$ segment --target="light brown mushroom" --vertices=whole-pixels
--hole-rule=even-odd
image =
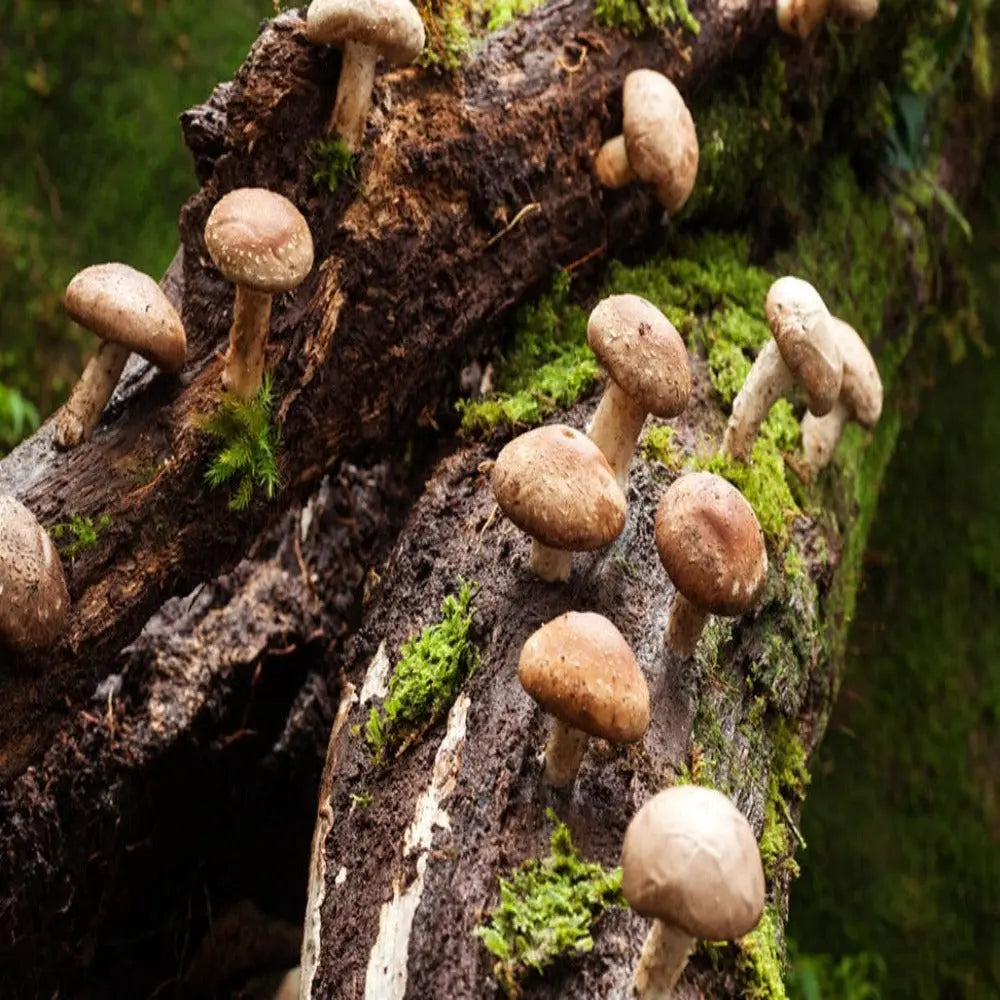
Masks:
[[[71,448],[90,438],[131,354],[138,353],[163,371],[174,373],[180,370],[186,358],[186,336],[180,317],[158,284],[149,276],[123,263],[106,263],[88,267],[76,274],[67,287],[64,298],[65,309],[72,319],[98,336],[104,342],[89,363],[57,417],[55,439],[60,447]]]
[[[48,534],[30,511],[12,496],[0,496],[0,645],[21,652],[45,648],[54,644],[64,626],[70,605],[64,574],[58,553]]]
[[[666,635],[667,646],[683,659],[693,655],[709,613],[728,616],[739,616],[756,606],[765,582],[768,562],[763,534],[753,509],[736,487],[720,477],[705,471],[685,475],[676,480],[663,496],[656,514],[655,539],[661,561],[677,591],[670,612]]]
[[[668,418],[677,416],[686,408],[693,386],[688,354],[680,335],[661,311],[640,296],[626,294],[607,297],[593,309],[588,322],[588,343],[611,379],[589,428],[589,436],[600,448],[608,460],[623,491],[627,488],[629,466],[647,414]]]
[[[867,22],[873,19],[877,14],[879,6],[879,0],[831,0],[830,8],[832,13],[851,21],[859,23]]]
[[[830,5],[830,0],[778,0],[776,10],[778,23],[781,30],[787,34],[796,35],[801,38],[806,38],[824,19]]]
[[[517,437],[501,450],[493,469],[493,488],[499,506],[515,525],[532,537],[531,566],[536,575],[547,581],[568,580],[572,569],[572,551],[594,551],[609,544],[623,531],[626,515],[625,498],[604,455],[591,440],[571,427],[557,424],[535,429]]]
[[[637,179],[655,186],[658,199],[668,213],[675,213],[685,204],[693,189],[698,171],[699,147],[694,123],[689,110],[676,87],[668,78],[653,70],[641,69],[627,74],[623,87],[623,133],[605,143],[595,158],[595,168],[602,185],[611,188],[620,188]]]
[[[417,8],[407,0],[313,0],[307,12],[306,31],[311,43],[342,46],[342,59],[336,100],[327,131],[339,137],[349,152],[355,153],[360,149],[371,99],[377,58],[382,55],[391,66],[412,63],[423,49],[425,38],[424,26]]]
[[[575,780],[590,736],[621,744],[640,741],[649,724],[649,689],[625,638],[609,620],[596,613],[568,612],[542,626],[528,638],[520,654],[518,677],[524,689],[555,720],[545,754],[545,779],[555,786],[567,786]]]
[[[745,462],[749,461],[759,429],[775,401],[788,393],[797,382],[803,389],[809,410],[819,417],[828,413],[837,401],[842,383],[842,361],[830,315],[820,295],[812,285],[799,278],[787,276],[774,281],[767,295],[765,310],[772,337],[761,349],[744,383],[734,401],[722,444],[721,453]]]
[[[296,207],[281,195],[261,188],[245,188],[228,192],[214,207],[206,223],[204,234],[207,248],[215,265],[226,278],[236,284],[233,320],[223,376],[223,385],[241,399],[249,400],[256,394],[262,382],[273,294],[296,288],[311,270],[313,262],[313,243],[308,224]]]
[[[843,380],[840,395],[833,409],[826,416],[819,417],[807,412],[802,421],[802,444],[807,467],[813,473],[824,467],[831,459],[848,420],[853,420],[866,429],[874,428],[880,418],[883,404],[883,387],[876,363],[864,342],[854,328],[840,319],[833,317],[832,324],[843,360]]]
[[[631,910],[654,921],[633,980],[633,995],[639,1000],[665,1000],[674,988],[698,939],[713,941],[734,940],[752,931],[762,916],[765,898],[765,878],[755,836],[746,818],[725,795],[713,789],[691,785],[672,787],[655,795],[635,814],[626,831],[622,852],[622,889]]]

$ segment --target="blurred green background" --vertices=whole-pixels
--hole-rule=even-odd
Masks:
[[[803,821],[808,846],[792,900],[793,967],[789,974],[789,995],[806,1000],[1000,998],[1000,664],[1000,358],[975,355],[954,366],[942,356],[933,390],[923,394],[921,414],[902,439],[882,498],[853,636],[850,668],[830,731],[819,755]],[[196,186],[176,117],[239,66],[261,19],[274,13],[273,0],[219,0],[211,5],[159,0],[0,0],[0,217],[0,455],[60,401],[81,365],[88,339],[61,314],[61,293],[72,273],[91,263],[117,258],[158,276],[175,251],[177,209]],[[973,253],[990,341],[1000,344],[1000,324],[991,311],[1000,287],[1000,210],[994,203],[978,215]]]

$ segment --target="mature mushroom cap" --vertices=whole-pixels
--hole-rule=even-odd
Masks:
[[[883,404],[883,387],[877,366],[867,346],[854,328],[838,318],[831,316],[832,324],[843,360],[843,380],[840,399],[857,422],[868,429],[874,427],[880,418]]]
[[[528,638],[520,655],[518,675],[523,688],[547,712],[569,726],[595,737],[618,742],[634,742],[642,738],[649,724],[649,689],[626,640],[610,621],[596,613],[567,612],[544,625]]]
[[[306,220],[292,203],[279,194],[260,188],[243,188],[228,192],[214,207],[205,226],[205,242],[213,261],[226,278],[235,283],[260,292],[277,293],[297,287],[311,270],[313,262],[313,240]]]
[[[737,488],[719,476],[704,471],[685,475],[676,480],[663,496],[657,511],[655,529],[656,543],[663,565],[678,591],[698,608],[714,613],[731,616],[742,614],[755,605],[765,582],[767,571],[766,547],[760,526],[753,509]]]
[[[779,26],[783,32],[805,38],[820,24],[825,16],[830,5],[830,0],[777,0],[776,11]]]
[[[805,393],[810,412],[821,417],[830,411],[839,397],[842,381],[842,361],[830,315],[820,295],[810,283],[796,277],[784,276],[770,286],[765,305],[766,316],[773,336],[783,360]]]
[[[54,545],[45,530],[28,509],[11,496],[0,496],[0,644],[24,651],[45,647],[53,643],[61,632],[70,604],[61,562]]]
[[[183,366],[186,356],[186,337],[181,319],[161,288],[151,277],[123,263],[106,263],[87,267],[75,275],[68,284],[64,298],[65,309],[72,319],[106,341],[116,343],[142,356],[165,372],[176,372]]]
[[[714,941],[737,939],[754,928],[762,915],[765,896],[765,881],[758,847],[752,830],[746,818],[725,795],[713,789],[692,785],[675,786],[655,795],[636,814],[626,830],[622,854],[622,890],[632,910],[645,917],[659,919],[695,937]]]
[[[623,132],[628,160],[632,169],[641,180],[656,185],[658,198],[668,212],[677,212],[688,199],[694,186],[698,170],[699,150],[697,135],[691,114],[677,88],[668,78],[653,70],[641,69],[627,74],[623,87]]]
[[[546,546],[570,551],[589,551],[606,546],[622,532],[626,516],[626,500],[604,455],[591,440],[571,427],[556,424],[534,429],[512,440],[500,452],[493,469],[493,488],[498,504],[513,523]]]
[[[665,418],[677,416],[686,408],[693,387],[689,359],[684,343],[674,326],[653,304],[635,294],[612,295],[601,301],[590,314],[587,333],[590,347],[621,389],[647,412]]]
[[[420,54],[425,42],[424,26],[417,9],[409,0],[313,0],[307,12],[306,33],[313,44],[341,44],[345,42],[355,42],[369,46],[379,51],[391,65],[409,64]]]

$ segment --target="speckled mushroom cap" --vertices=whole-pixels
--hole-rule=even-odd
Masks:
[[[679,333],[663,313],[645,299],[633,294],[606,297],[593,309],[588,322],[588,342],[600,362],[623,391],[650,413],[665,418],[677,416],[686,408],[693,387],[688,354]]]
[[[205,242],[214,263],[228,280],[260,292],[275,293],[289,290],[299,285],[313,266],[313,243],[308,224],[296,207],[283,196],[262,188],[243,188],[228,192],[214,207],[205,226]]]
[[[679,91],[669,79],[654,70],[640,69],[627,74],[623,86],[623,132],[627,156],[632,169],[640,179],[656,186],[658,199],[668,212],[676,212],[685,204],[693,189],[698,171],[699,147],[693,119]]]
[[[692,785],[675,786],[655,795],[635,814],[626,831],[622,854],[622,890],[632,910],[646,918],[659,919],[696,938],[716,941],[738,939],[756,926],[762,915],[765,897],[765,881],[757,843],[748,821],[726,796],[713,789]]]
[[[12,496],[0,496],[0,644],[22,652],[42,648],[54,643],[62,629],[69,609],[69,597],[59,556],[49,536],[30,511]]]
[[[604,455],[588,437],[566,425],[554,424],[535,429],[517,437],[501,450],[493,469],[493,488],[498,504],[513,523],[546,546],[568,551],[590,551],[606,546],[620,534],[625,524],[626,500]]]
[[[836,317],[831,317],[832,324],[843,360],[843,380],[840,399],[857,422],[868,429],[874,427],[880,418],[883,404],[883,387],[876,363],[863,340],[853,327]]]
[[[409,64],[421,53],[425,40],[424,27],[417,8],[407,0],[314,0],[308,8],[306,27],[307,35],[314,44],[341,44],[349,41],[366,45],[378,50],[391,65]]]
[[[719,476],[704,471],[682,476],[673,483],[663,496],[657,511],[655,529],[656,543],[662,563],[675,586],[692,604],[708,612],[731,616],[742,614],[756,604],[767,575],[767,555],[762,531],[753,509],[737,488]]]
[[[521,651],[518,672],[519,679],[526,692],[547,712],[569,726],[595,737],[618,742],[634,742],[642,738],[649,724],[649,689],[626,640],[609,620],[596,613],[567,612],[544,625],[529,637]]]
[[[113,342],[141,355],[164,371],[177,372],[183,366],[186,356],[186,337],[181,319],[161,288],[150,276],[122,263],[113,262],[90,266],[77,273],[69,283],[64,296],[64,308],[72,319],[94,333],[103,340]]]
[[[842,361],[830,314],[817,290],[805,280],[786,275],[775,281],[769,289],[765,309],[771,332],[782,358],[805,393],[810,412],[817,416],[823,416],[831,410],[839,397],[842,381]]]

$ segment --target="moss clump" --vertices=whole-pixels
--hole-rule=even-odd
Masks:
[[[426,28],[426,42],[417,64],[447,72],[453,72],[461,66],[472,46],[471,7],[465,0],[418,0],[417,5]]]
[[[332,193],[338,189],[342,182],[357,183],[358,156],[351,152],[339,136],[319,138],[313,142],[309,151],[313,166],[312,181]]]
[[[626,905],[621,890],[621,869],[606,870],[597,863],[582,861],[572,843],[568,827],[549,809],[546,814],[555,825],[550,841],[550,853],[547,857],[527,860],[507,877],[499,879],[500,902],[474,932],[496,959],[494,974],[508,997],[518,997],[524,979],[532,972],[541,974],[562,956],[584,953],[593,948],[592,927],[607,907]]]
[[[530,12],[539,6],[544,0],[492,0],[488,5],[488,17],[485,29],[489,32],[501,29],[514,21],[517,17]]]
[[[802,801],[809,779],[806,751],[792,725],[785,718],[779,718],[773,730],[770,769],[768,775],[764,825],[759,845],[762,860],[768,877],[772,879],[782,874],[796,877],[800,869],[792,856],[794,850],[790,834],[799,836],[792,826],[787,800]]]
[[[781,918],[774,908],[769,906],[765,909],[758,926],[737,944],[738,954],[736,970],[739,994],[745,1000],[783,1000],[787,997],[783,979],[784,957],[784,943],[779,934]]]
[[[280,432],[272,426],[273,395],[270,377],[265,374],[261,387],[253,400],[245,401],[228,392],[224,393],[215,412],[195,419],[196,428],[215,440],[219,446],[205,473],[205,480],[212,489],[230,486],[232,490],[228,506],[230,510],[239,511],[249,507],[255,489],[261,489],[270,500],[280,485],[277,457],[280,446]]]
[[[56,543],[61,556],[72,559],[81,553],[96,546],[100,534],[111,525],[110,515],[104,514],[95,522],[92,518],[73,513],[69,522],[57,523],[49,528],[49,534]]]
[[[460,580],[458,593],[446,596],[440,608],[441,620],[424,628],[419,636],[408,639],[403,645],[388,684],[388,693],[381,710],[372,707],[366,726],[366,739],[377,760],[401,753],[447,713],[463,685],[478,664],[479,652],[470,635],[474,612],[471,607],[479,585]]]
[[[675,432],[672,426],[664,424],[653,424],[648,427],[643,438],[640,449],[642,455],[647,462],[659,462],[671,469],[679,469],[681,462],[680,457],[674,449],[674,440]]]
[[[642,3],[637,0],[596,0],[594,11],[595,20],[600,24],[609,27],[618,27],[637,35],[650,28],[663,28],[676,24],[696,35],[700,32],[700,24],[691,13],[686,0],[651,0],[647,3]]]

